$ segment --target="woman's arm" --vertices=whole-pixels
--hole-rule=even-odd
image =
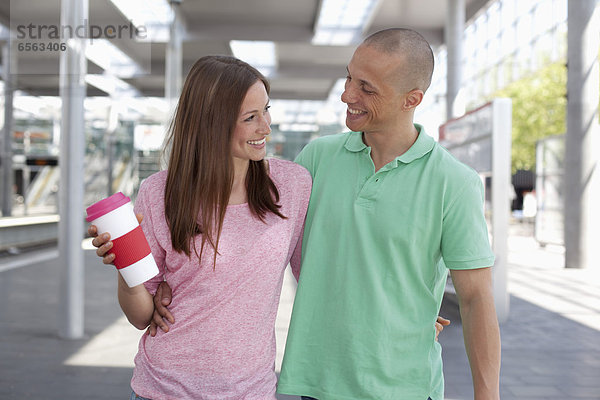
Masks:
[[[118,297],[121,308],[132,325],[141,330],[146,328],[150,322],[154,308],[152,297],[145,288],[143,283],[130,289],[119,272],[118,277]],[[88,234],[93,237],[92,244],[97,248],[96,254],[103,259],[103,264],[113,264],[114,260],[114,254],[109,252],[112,247],[109,233],[98,234],[96,226],[92,225],[88,227]],[[138,213],[137,218],[139,223],[144,218]]]
[[[146,329],[150,323],[154,309],[152,297],[143,284],[138,285],[132,288],[128,287],[121,274],[118,274],[118,298],[120,306],[130,323],[138,329],[141,330]]]

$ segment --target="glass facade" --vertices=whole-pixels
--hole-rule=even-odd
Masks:
[[[463,84],[457,100],[466,106],[467,110],[482,104],[496,91],[542,67],[549,63],[566,60],[567,40],[567,0],[498,0],[467,21],[463,40]],[[445,121],[446,67],[447,52],[445,47],[441,47],[436,55],[436,67],[431,86],[417,119],[433,121],[426,128],[434,135],[433,129]]]

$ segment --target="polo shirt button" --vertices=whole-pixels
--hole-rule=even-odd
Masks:
[[[377,178],[376,181],[377,182],[380,180]]]

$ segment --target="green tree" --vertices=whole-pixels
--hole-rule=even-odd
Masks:
[[[561,63],[554,63],[534,72],[529,76],[514,82],[495,93],[492,97],[507,97],[512,99],[513,112],[512,123],[512,169],[513,173],[520,169],[535,171],[535,147],[536,141],[545,137],[565,133],[566,129],[566,103],[567,73],[566,66]]]

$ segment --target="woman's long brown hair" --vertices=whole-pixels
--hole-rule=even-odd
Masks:
[[[231,141],[243,100],[249,88],[258,81],[262,81],[268,94],[270,90],[269,83],[261,73],[248,64],[235,58],[226,56],[207,56],[199,59],[191,69],[184,84],[174,117],[170,125],[166,148],[170,148],[165,195],[165,215],[170,230],[173,249],[191,256],[191,246],[200,260],[206,243],[214,249],[213,269],[215,267],[219,240],[227,207],[233,184],[234,170],[231,152]],[[279,211],[279,193],[268,173],[264,160],[256,161],[251,160],[245,180],[249,210],[263,222],[268,211],[285,218]],[[202,241],[199,255],[194,241],[197,234],[201,234]]]

